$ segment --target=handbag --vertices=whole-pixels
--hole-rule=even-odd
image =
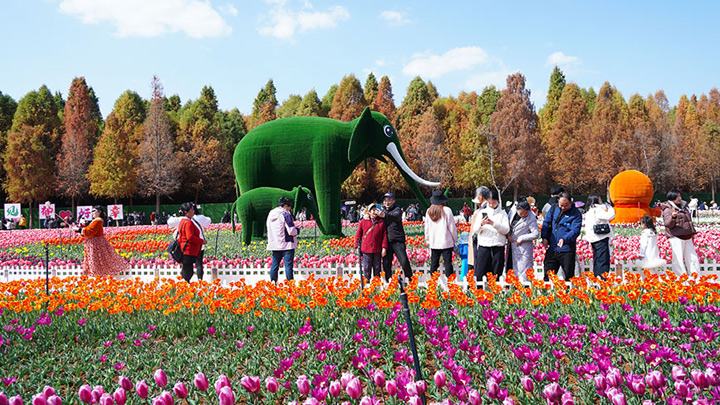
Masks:
[[[609,234],[611,230],[609,224],[605,223],[598,223],[600,224],[595,224],[593,227],[593,232],[597,235],[602,235]]]
[[[167,247],[167,251],[172,258],[178,263],[182,263],[184,256],[183,250],[180,246],[178,239],[174,237],[174,238]],[[185,246],[187,247],[188,242],[187,240]],[[180,231],[177,235],[179,236]]]

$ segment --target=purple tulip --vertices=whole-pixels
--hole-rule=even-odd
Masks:
[[[266,390],[273,394],[277,392],[279,388],[279,384],[277,380],[272,376],[270,376],[265,379],[265,384]]]
[[[660,389],[666,385],[666,380],[664,376],[660,371],[656,370],[652,370],[646,375],[645,379],[648,386],[653,389]]]
[[[222,386],[220,390],[219,399],[219,404],[222,405],[235,405],[235,398],[234,394],[229,386]]]
[[[710,368],[706,368],[705,373],[709,385],[714,386],[720,385],[720,378],[718,378],[718,374],[717,373],[714,369]]]
[[[447,379],[445,371],[441,370],[438,370],[434,375],[434,381],[436,385],[439,389],[442,389],[446,384]]]
[[[372,378],[374,383],[379,387],[384,387],[386,382],[385,374],[384,374],[383,370],[378,369],[373,373]]]
[[[422,405],[422,403],[421,399],[417,396],[412,396],[407,400],[408,405]]]
[[[345,389],[350,381],[351,380],[356,377],[350,372],[346,372],[344,373],[343,373],[340,379],[343,389]]]
[[[525,375],[524,374],[521,378],[521,385],[526,392],[533,392],[534,390],[534,381],[529,376]]]
[[[260,378],[252,376],[243,376],[240,381],[240,385],[248,392],[253,394],[257,394],[260,389]],[[308,390],[309,388],[309,381],[308,383]]]
[[[614,367],[610,368],[606,375],[606,383],[608,387],[612,387],[616,388],[621,386],[623,382],[622,374],[620,370]]]
[[[38,394],[34,396],[33,396],[31,400],[31,404],[34,405],[47,405],[47,401],[45,396],[43,395],[45,394]]]
[[[486,381],[487,394],[490,398],[497,399],[500,391],[499,385],[495,379],[491,377]]]
[[[162,398],[164,403],[167,405],[174,405],[174,399],[172,395],[167,391],[162,391],[160,398]]]
[[[618,390],[614,392],[614,393],[610,398],[611,403],[614,405],[627,405],[626,397],[625,396],[621,391]]]
[[[178,398],[183,399],[187,397],[188,395],[188,390],[182,381],[177,381],[173,388],[173,392]]]
[[[8,400],[4,392],[0,392],[0,405],[8,405]]]
[[[691,378],[693,382],[696,386],[702,390],[706,388],[710,385],[709,384],[705,375],[702,371],[696,369],[691,371]]]
[[[686,374],[685,369],[678,365],[674,365],[672,368],[671,376],[674,381],[684,380],[686,376]]]
[[[195,375],[194,380],[194,384],[196,388],[202,392],[206,392],[209,387],[209,383],[205,375],[201,372]]]
[[[549,401],[554,403],[559,401],[562,396],[563,392],[562,388],[556,383],[551,383],[544,387],[542,396]]]
[[[91,387],[87,384],[83,384],[80,388],[78,392],[78,395],[82,402],[83,402],[87,404],[91,404],[93,400],[92,391]]]
[[[561,400],[561,405],[575,405],[575,402],[571,391],[567,391],[562,395]]]
[[[124,405],[127,401],[127,395],[125,390],[121,387],[117,389],[116,389],[113,394],[113,398],[116,404],[119,405]]]
[[[481,405],[482,403],[482,399],[480,394],[477,390],[473,389],[472,389],[468,395],[468,399],[471,405]]]
[[[93,400],[94,403],[99,402],[100,397],[105,393],[104,389],[102,386],[98,385],[94,387],[93,388],[91,394],[92,394],[94,401]]]
[[[689,393],[689,388],[687,384],[683,381],[678,381],[674,383],[675,389],[678,395],[685,398],[688,397]]]
[[[125,376],[121,376],[118,378],[118,382],[120,386],[123,390],[127,392],[132,391],[133,387],[132,383],[129,378]]]
[[[142,398],[145,399],[148,397],[149,393],[149,388],[147,384],[144,380],[141,380],[136,383],[135,388],[137,395]]]
[[[15,395],[17,396],[14,396],[9,399],[9,405],[23,405],[23,401],[21,397],[19,395]]]
[[[216,381],[214,385],[216,392],[216,394],[220,395],[221,390],[223,387],[227,387],[231,388],[231,385],[229,380],[227,376],[223,375],[220,375]]]
[[[56,395],[51,395],[53,396],[48,397],[47,401],[48,405],[62,405],[62,398]],[[123,404],[119,404],[117,405],[121,405]]]
[[[310,383],[306,376],[304,375],[300,375],[296,381],[296,385],[301,395],[308,395],[310,391]]]
[[[397,384],[395,380],[387,380],[385,388],[386,390],[390,396],[395,396],[397,393]]]
[[[346,392],[351,398],[356,400],[360,398],[362,395],[363,388],[359,380],[360,379],[354,378],[352,380],[348,382],[348,384],[346,388]]]
[[[342,387],[340,382],[336,380],[330,383],[329,390],[330,395],[337,398],[341,393],[342,391]]]
[[[56,393],[53,387],[49,386],[45,386],[42,391],[42,392],[46,399],[56,394]]]
[[[167,385],[168,381],[167,377],[165,373],[162,369],[157,369],[154,374],[154,378],[157,385],[161,388],[165,387]]]

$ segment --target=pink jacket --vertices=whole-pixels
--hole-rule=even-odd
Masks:
[[[277,207],[269,212],[266,223],[268,239],[267,250],[272,251],[295,250],[297,246],[297,238],[298,230],[295,226],[294,221],[291,214],[281,207]]]

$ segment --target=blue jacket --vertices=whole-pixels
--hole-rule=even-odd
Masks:
[[[568,252],[575,249],[576,241],[580,234],[582,227],[582,215],[578,208],[574,207],[564,213],[557,205],[553,205],[544,218],[541,233],[541,238],[549,240],[549,249],[558,252]],[[557,247],[557,243],[561,239],[565,240],[562,247]]]

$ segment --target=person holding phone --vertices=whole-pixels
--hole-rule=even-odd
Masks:
[[[557,203],[550,208],[544,218],[541,230],[542,242],[546,249],[544,263],[545,281],[549,281],[549,272],[557,272],[561,266],[567,281],[573,278],[575,273],[576,241],[582,230],[582,214],[572,201],[570,194],[562,191],[558,196]]]
[[[480,211],[480,220],[473,223],[471,233],[477,235],[477,241],[476,254],[474,258],[474,269],[477,282],[481,281],[485,278],[487,274],[493,274],[499,279],[503,272],[505,257],[504,251],[506,243],[506,236],[510,230],[509,225],[508,217],[500,205],[499,193],[497,189],[490,189],[490,196],[487,200],[486,207]]]
[[[413,274],[407,254],[406,245],[406,236],[404,230],[402,219],[403,213],[401,208],[396,204],[396,200],[394,194],[389,192],[384,194],[381,209],[378,213],[378,217],[382,218],[385,224],[387,231],[387,253],[382,259],[383,271],[387,282],[393,275],[393,268],[392,270],[393,257],[397,258],[398,265],[403,268],[403,274],[405,278],[410,279]]]

